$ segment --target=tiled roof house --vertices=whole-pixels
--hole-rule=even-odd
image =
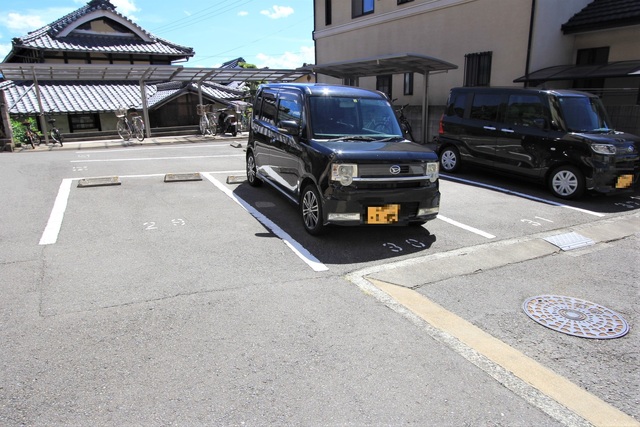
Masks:
[[[151,128],[156,128],[197,125],[196,106],[199,100],[196,85],[190,82],[145,83],[145,90],[141,91],[137,81],[39,81],[38,87],[42,108],[38,104],[33,81],[4,81],[0,80],[0,89],[4,94],[7,110],[14,117],[38,115],[40,111],[51,113],[62,132],[70,135],[89,132],[107,132],[115,130],[117,120],[113,112],[121,106],[142,108],[141,92],[146,94]],[[154,36],[117,11],[114,5],[108,0],[91,0],[86,5],[23,37],[12,39],[12,49],[2,63],[100,64],[131,64],[168,65],[186,61],[195,54],[192,48],[179,45]],[[243,97],[245,93],[238,85],[226,85],[206,81],[201,88],[204,103],[214,103],[221,108]],[[227,62],[229,68],[237,67],[242,58]]]

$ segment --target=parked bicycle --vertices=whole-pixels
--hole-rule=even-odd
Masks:
[[[408,135],[410,140],[415,142],[415,139],[412,133],[412,129],[411,125],[409,121],[404,114],[404,109],[410,104],[406,104],[401,107],[395,110],[399,114],[398,118],[403,134]]]
[[[116,117],[118,117],[117,130],[120,137],[125,141],[129,141],[133,135],[141,142],[145,139],[145,126],[142,117],[140,117],[135,108],[121,108],[116,111]]]
[[[31,146],[31,148],[35,149],[35,145],[40,145],[41,141],[41,137],[36,132],[31,129],[31,121],[25,120],[21,123],[24,128],[23,144],[27,144]]]
[[[54,119],[51,115],[51,113],[49,113],[47,121],[49,123],[50,127],[49,131],[49,135],[54,145],[58,142],[62,148],[63,145],[63,137],[60,131],[55,125],[56,119]]]
[[[217,119],[216,115],[213,110],[213,104],[197,104],[197,114],[201,116],[199,126],[200,131],[203,136],[210,135],[214,136],[217,134],[218,126]]]

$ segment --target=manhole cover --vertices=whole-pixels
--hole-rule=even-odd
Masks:
[[[567,233],[548,237],[544,239],[548,242],[558,247],[563,251],[567,251],[595,244],[593,240],[574,232]]]
[[[532,319],[538,323],[553,330],[580,337],[598,339],[609,339],[624,336],[629,330],[628,324],[622,316],[610,309],[591,302],[570,297],[553,295],[542,295],[527,299],[523,305],[524,312]]]

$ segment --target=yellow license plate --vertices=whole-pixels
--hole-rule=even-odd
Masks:
[[[631,186],[633,182],[633,175],[628,174],[630,175],[623,175],[618,177],[616,184],[616,188],[627,188]]]
[[[400,205],[396,204],[392,204],[388,205],[373,207],[367,207],[367,224],[388,224],[398,222],[399,213]]]

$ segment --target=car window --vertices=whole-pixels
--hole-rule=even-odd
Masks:
[[[263,121],[267,123],[275,125],[276,111],[276,98],[274,93],[270,93],[265,91],[262,95],[263,99],[262,105],[259,114],[258,118]]]
[[[447,107],[447,116],[456,116],[461,118],[464,116],[464,112],[466,104],[467,97],[465,93],[455,93],[451,95],[450,101]]]
[[[535,95],[524,95],[519,94],[515,95],[510,95],[505,115],[505,123],[518,126],[535,126],[535,119],[543,119],[546,117],[545,113],[545,109],[541,99]]]
[[[501,95],[491,94],[485,94],[479,93],[474,96],[470,113],[470,118],[479,120],[490,121],[496,121],[497,119],[498,113],[502,98]]]
[[[290,120],[296,121],[300,126],[300,121],[302,112],[301,101],[300,97],[296,94],[288,93],[281,93],[278,108],[278,115],[277,119],[278,123],[281,121],[285,120],[292,121]]]
[[[333,138],[343,136],[367,136],[377,138],[382,138],[402,135],[398,122],[388,101],[383,99],[321,96],[314,96],[309,99],[314,138]]]
[[[565,121],[566,127],[569,131],[578,132],[598,130],[607,130],[611,128],[606,112],[599,99],[580,96],[561,96],[557,98]]]

